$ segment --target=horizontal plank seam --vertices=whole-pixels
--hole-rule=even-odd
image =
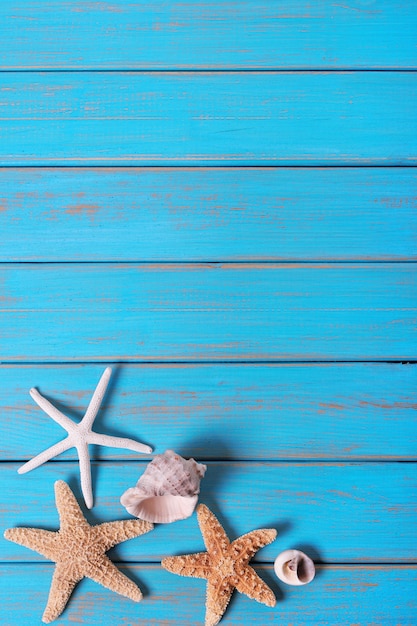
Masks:
[[[403,568],[411,567],[412,569],[417,568],[417,563],[414,561],[362,561],[358,562],[352,561],[332,561],[324,562],[315,560],[316,567],[323,569],[346,567],[353,569],[361,568],[366,569],[367,567],[390,568],[394,567]],[[14,567],[17,566],[28,565],[32,567],[42,567],[47,566],[54,567],[54,563],[50,561],[26,561],[16,560],[10,561],[4,560],[0,560],[1,564]],[[151,561],[147,560],[145,561],[112,561],[117,565],[128,568],[134,566],[156,566],[160,565],[160,560]],[[273,561],[253,561],[254,568],[263,567],[273,568]]]
[[[290,67],[286,66],[256,67],[233,67],[229,66],[215,67],[204,67],[192,66],[180,67],[148,68],[129,66],[117,68],[99,68],[92,66],[88,66],[84,68],[72,67],[37,66],[27,67],[12,66],[8,67],[0,67],[0,73],[25,73],[29,74],[36,73],[122,73],[145,74],[170,74],[174,73],[189,74],[203,74],[212,73],[221,74],[226,73],[230,74],[249,73],[257,74],[264,73],[283,73],[287,74],[298,73],[392,73],[417,73],[417,66],[403,67],[390,66],[376,67],[362,67],[348,66],[332,67],[302,66]]]
[[[200,268],[210,269],[225,266],[229,268],[238,267],[246,262],[243,260],[230,260],[222,261],[217,259],[213,261],[201,261],[203,260],[191,261],[176,260],[170,261],[165,260],[157,261],[139,261],[137,265],[148,265],[169,266],[170,270],[173,266],[194,265]],[[135,265],[136,261],[129,261],[125,262],[124,260],[110,261],[41,261],[43,262],[29,260],[31,261],[8,261],[3,263],[9,266],[25,264],[29,266],[48,265],[69,265],[78,264],[91,266],[107,264],[112,265],[118,265],[122,267],[126,265]],[[249,263],[262,269],[264,265],[279,267],[283,265],[293,264],[294,265],[303,265],[307,264],[312,266],[316,265],[322,267],[323,264],[327,265],[331,261],[323,260],[294,261],[288,260],[255,260],[251,259]],[[369,260],[363,261],[359,260],[352,263],[368,265],[382,263],[387,265],[396,264],[396,262],[387,260],[377,261]],[[353,262],[348,260],[337,260],[338,264],[348,265]],[[417,260],[408,260],[403,263],[412,264],[417,267]]]
[[[199,460],[214,466],[219,463],[226,463],[233,465],[244,463],[261,464],[276,464],[276,465],[301,463],[307,465],[321,465],[325,464],[346,465],[361,465],[365,463],[369,465],[401,464],[406,464],[411,465],[417,463],[417,456],[407,456],[396,458],[382,457],[344,457],[333,458],[325,457],[317,457],[313,459],[302,458],[296,459],[283,457],[279,459],[271,459],[262,457],[253,459],[248,459],[224,457],[208,457],[200,456]],[[112,459],[92,459],[91,464],[99,466],[102,465],[124,465],[127,463],[134,463],[137,465],[146,465],[154,455],[150,455],[149,458],[122,459],[118,458]],[[52,459],[47,463],[78,465],[78,459]],[[18,463],[23,463],[28,459],[25,458],[21,459],[0,459],[0,465],[14,465]]]
[[[312,360],[305,359],[301,360],[281,360],[277,359],[273,360],[227,360],[223,359],[215,360],[163,360],[115,359],[111,360],[107,359],[75,360],[50,359],[46,360],[20,360],[0,359],[0,365],[43,365],[47,366],[54,365],[86,365],[103,364],[107,363],[117,365],[117,364],[164,365],[216,365],[227,364],[238,365],[240,364],[259,365],[311,364],[373,364],[389,364],[412,365],[417,364],[417,354],[416,358],[388,359],[352,359],[348,360],[344,359]]]
[[[377,360],[373,359],[351,360],[331,360],[333,361],[320,360],[316,361],[312,360],[248,360],[210,360],[204,361],[184,360],[178,361],[174,360],[156,361],[136,361],[130,360],[126,361],[116,360],[59,360],[49,361],[41,360],[9,361],[0,359],[0,366],[7,366],[20,367],[23,365],[39,365],[47,368],[53,365],[71,366],[80,365],[103,365],[107,363],[110,365],[126,364],[127,365],[195,365],[211,365],[214,367],[224,364],[229,365],[269,365],[304,364],[308,365],[333,363],[338,364],[384,364],[415,365],[417,361],[411,360]]]
[[[235,457],[209,458],[199,456],[199,460],[207,463],[250,464],[274,464],[278,465],[287,464],[299,464],[314,465],[325,464],[350,465],[355,464],[359,465],[366,464],[370,465],[373,464],[413,464],[417,463],[417,456],[407,456],[403,457],[394,455],[391,457],[363,457],[358,456],[352,457],[339,457],[333,458],[329,457],[293,458],[295,457],[269,458],[243,458]],[[98,466],[124,464],[122,465],[136,464],[134,465],[150,463],[151,457],[144,460],[137,458],[120,458],[92,459],[92,462]],[[24,464],[28,459],[28,457],[20,459],[0,459],[0,465],[13,464]],[[48,463],[67,464],[79,464],[78,459],[64,459],[49,460]]]
[[[283,164],[263,165],[255,164],[250,165],[242,164],[233,164],[211,165],[202,164],[192,165],[167,165],[163,163],[159,165],[148,165],[144,164],[138,165],[123,165],[119,164],[109,165],[76,165],[70,164],[56,165],[42,164],[38,165],[22,164],[16,165],[0,164],[0,170],[25,170],[30,169],[37,170],[41,169],[54,170],[65,170],[69,169],[86,170],[100,170],[121,169],[129,171],[146,169],[156,171],[161,169],[170,170],[184,170],[184,171],[205,169],[210,171],[221,170],[245,169],[260,170],[284,170],[289,169],[294,170],[315,169],[319,170],[338,169],[349,169],[353,170],[362,169],[400,169],[411,170],[417,168],[417,164],[377,164],[373,165],[367,164],[328,164],[324,165],[308,164],[309,163],[295,165]]]
[[[136,259],[122,260],[118,259],[102,260],[89,259],[79,260],[39,260],[35,261],[31,260],[0,260],[0,265],[4,266],[11,265],[79,265],[87,264],[92,265],[185,265],[205,265],[209,266],[230,265],[284,265],[288,264],[307,265],[330,264],[334,265],[341,264],[345,265],[349,264],[353,265],[358,264],[364,265],[369,264],[417,264],[417,251],[416,256],[404,258],[346,259],[340,258],[320,259],[316,258],[312,259],[285,258],[285,259],[278,258],[266,259],[261,258],[257,259],[252,258],[248,259],[243,258],[238,260],[223,259],[190,259],[186,260],[166,259],[156,260]]]
[[[139,165],[131,165],[112,163],[110,157],[105,159],[108,162],[101,165],[94,162],[96,157],[89,158],[90,163],[84,165],[76,164],[67,164],[63,162],[49,164],[41,163],[37,164],[31,163],[8,164],[4,163],[0,164],[0,170],[5,169],[98,169],[142,169],[146,168],[153,169],[234,169],[328,169],[356,168],[354,169],[377,168],[390,168],[413,169],[417,167],[417,164],[397,163],[386,163],[382,164],[377,162],[353,165],[347,162],[335,164],[330,164],[324,161],[311,164],[298,164],[290,163],[279,165],[276,163],[265,163],[258,165],[255,163],[241,163],[237,164],[233,163],[218,165],[208,165],[205,163],[190,165],[186,164],[163,164],[162,162],[156,165],[143,162]]]

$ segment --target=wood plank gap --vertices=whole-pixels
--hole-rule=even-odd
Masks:
[[[413,464],[417,463],[417,457],[387,456],[369,457],[352,456],[348,457],[331,458],[319,457],[312,459],[301,458],[297,459],[284,457],[280,458],[244,459],[225,457],[211,457],[207,460],[202,456],[198,460],[206,464],[226,463],[231,464],[240,464],[240,463],[261,465],[266,464],[277,464],[318,465],[322,464],[331,465],[336,465],[345,464],[352,465],[357,464],[362,465],[363,463],[370,464]],[[155,454],[145,458],[125,459],[95,459],[90,462],[98,467],[108,465],[122,465],[133,464],[141,466],[147,464]],[[61,459],[55,458],[48,461],[48,464],[67,464],[77,466],[79,463],[78,459]],[[0,464],[25,463],[28,459],[24,458],[22,459],[1,459]]]
[[[398,259],[364,259],[360,258],[354,259],[323,259],[303,260],[287,258],[285,259],[247,259],[243,258],[239,260],[209,260],[189,259],[185,260],[167,259],[160,260],[132,259],[120,261],[119,259],[107,260],[92,260],[85,259],[80,261],[74,260],[39,260],[33,261],[21,260],[23,261],[15,260],[10,261],[4,260],[0,260],[0,265],[4,266],[13,265],[34,265],[116,265],[178,265],[182,266],[191,265],[204,265],[217,267],[223,265],[272,265],[276,264],[283,265],[308,265],[323,264],[336,265],[341,264],[346,265],[365,264],[417,264],[417,252],[415,257],[402,258]]]
[[[94,359],[86,361],[65,360],[32,361],[28,360],[16,362],[5,359],[0,359],[0,365],[12,365],[18,367],[25,365],[132,365],[138,364],[143,365],[285,365],[300,364],[311,365],[323,363],[382,363],[404,365],[415,365],[417,360],[391,359],[323,359],[316,361],[306,359],[300,360],[279,360],[281,359],[261,360],[251,359],[250,361],[246,360],[216,360],[198,361],[192,360],[186,361],[144,360],[130,359],[106,360]]]
[[[77,169],[81,170],[94,169],[115,169],[136,170],[145,169],[196,170],[200,169],[213,170],[253,169],[260,170],[311,169],[374,169],[378,168],[383,169],[413,169],[417,168],[417,164],[379,163],[361,163],[353,165],[352,163],[322,164],[263,164],[256,164],[234,163],[221,165],[193,164],[188,165],[180,164],[172,164],[172,165],[161,163],[157,165],[153,164],[146,164],[145,162],[138,165],[130,165],[114,163],[110,164],[86,164],[86,165],[66,163],[54,164],[28,164],[24,163],[14,164],[1,164],[0,169],[31,169],[35,170],[44,169],[50,170],[59,169]]]
[[[368,72],[377,73],[417,73],[417,67],[404,67],[356,68],[351,66],[331,67],[303,66],[292,68],[290,69],[284,66],[279,66],[264,68],[243,67],[235,68],[230,66],[214,67],[197,67],[199,66],[154,68],[153,69],[128,67],[120,68],[94,68],[94,66],[82,68],[59,68],[36,66],[23,68],[19,67],[0,68],[0,74],[8,74],[17,73],[21,74],[42,73],[75,73],[73,74],[86,73],[94,74],[103,73],[124,73],[145,74],[150,73],[154,74],[179,73],[183,74],[192,73],[231,73],[235,74],[244,73],[336,73],[364,73]]]
[[[39,169],[43,168],[52,170],[56,168],[97,169],[101,168],[105,169],[128,168],[160,168],[175,169],[180,168],[209,169],[213,168],[248,169],[253,169],[257,167],[261,167],[265,169],[292,169],[296,168],[305,169],[309,168],[316,169],[339,168],[337,169],[353,168],[415,168],[417,165],[404,162],[390,162],[380,163],[377,161],[370,161],[367,163],[357,163],[353,165],[347,162],[339,163],[335,165],[325,161],[317,161],[310,165],[292,162],[281,165],[277,165],[276,161],[266,161],[258,166],[256,162],[252,162],[226,163],[225,165],[211,164],[215,159],[201,163],[196,163],[186,164],[172,161],[167,164],[162,161],[149,163],[142,161],[129,165],[129,163],[119,164],[115,161],[109,161],[104,158],[100,158],[101,163],[97,161],[95,157],[88,157],[88,163],[84,165],[80,163],[73,164],[68,162],[77,160],[77,158],[67,158],[67,162],[63,161],[56,163],[50,159],[48,163],[44,163],[34,161],[28,164],[22,162],[7,164],[0,164],[0,168],[9,169],[22,169],[24,168]]]
[[[396,567],[401,568],[417,568],[417,563],[411,562],[383,561],[385,562],[365,561],[360,564],[353,562],[346,561],[342,562],[322,562],[315,559],[315,566],[319,569],[342,568],[357,569],[359,568],[366,569],[370,567],[380,569]],[[18,566],[23,566],[38,567],[46,565],[55,565],[50,561],[41,562],[20,560],[8,561],[0,560],[0,564],[2,564],[13,567]],[[142,566],[159,567],[159,561],[142,560],[134,561],[112,560],[115,565],[128,567],[135,566]],[[259,567],[264,568],[273,568],[273,562],[258,560],[254,565],[255,569]]]
[[[84,73],[104,73],[123,74],[127,73],[140,74],[192,74],[209,73],[220,74],[224,73],[231,74],[249,73],[258,74],[272,74],[315,73],[319,74],[328,73],[364,73],[368,72],[377,73],[381,72],[390,73],[417,73],[417,67],[413,68],[359,68],[350,67],[332,68],[330,67],[324,68],[309,66],[297,68],[278,67],[270,68],[235,68],[231,67],[211,68],[200,68],[191,66],[187,68],[178,68],[174,67],[149,69],[145,68],[116,68],[110,69],[100,68],[94,69],[84,68],[80,69],[60,68],[50,68],[0,69],[0,73],[52,73],[56,74],[63,73],[69,73],[73,74]]]

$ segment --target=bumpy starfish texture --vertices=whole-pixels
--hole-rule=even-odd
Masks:
[[[83,418],[79,423],[75,423],[55,407],[34,388],[30,389],[30,395],[40,408],[67,431],[67,437],[39,454],[18,469],[18,474],[24,474],[38,467],[56,456],[73,447],[78,451],[82,491],[87,508],[91,509],[93,505],[91,470],[88,444],[127,449],[141,453],[151,453],[153,449],[148,446],[130,439],[111,436],[94,432],[92,426],[103,400],[111,375],[112,370],[108,366],[102,375]]]
[[[114,521],[91,526],[84,517],[76,500],[68,485],[63,481],[56,481],[55,486],[55,497],[60,519],[60,530],[55,532],[34,528],[17,528],[7,529],[4,534],[5,538],[37,552],[56,563],[47,604],[42,619],[46,623],[50,623],[61,615],[75,586],[82,578],[87,577],[115,592],[138,602],[142,599],[142,593],[136,584],[119,571],[105,553],[110,548],[128,539],[134,538],[153,530],[153,524],[140,520]]]
[[[235,588],[252,599],[271,607],[275,606],[276,600],[273,592],[248,564],[257,551],[274,540],[277,534],[275,529],[261,529],[250,532],[230,542],[224,530],[214,515],[206,506],[201,504],[197,509],[198,521],[207,551],[188,555],[164,558],[161,565],[170,572],[184,576],[194,577],[207,579],[206,615],[205,626],[215,626],[221,620]]]

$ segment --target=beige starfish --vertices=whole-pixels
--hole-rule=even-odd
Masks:
[[[240,592],[257,601],[271,607],[275,606],[276,600],[273,592],[248,564],[257,551],[274,540],[277,534],[275,529],[261,529],[250,532],[240,537],[231,543],[222,527],[215,516],[206,506],[201,504],[197,509],[198,521],[207,551],[199,553],[165,558],[162,562],[162,566],[169,571],[180,575],[207,579],[206,617],[205,626],[215,626],[221,620],[235,588]]]
[[[35,528],[17,528],[7,529],[4,534],[5,538],[35,551],[56,563],[47,604],[42,619],[46,623],[50,623],[61,615],[75,586],[82,578],[87,577],[113,591],[138,602],[142,599],[142,594],[137,585],[118,570],[105,553],[110,548],[128,539],[137,537],[153,529],[153,524],[140,520],[114,521],[91,526],[84,517],[78,504],[69,486],[63,480],[55,482],[55,497],[60,519],[60,529],[56,532]]]

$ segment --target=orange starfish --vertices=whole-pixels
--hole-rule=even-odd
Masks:
[[[126,520],[109,522],[91,526],[84,517],[76,500],[68,485],[62,480],[55,483],[56,504],[60,519],[60,529],[56,532],[35,528],[17,528],[7,529],[4,534],[5,538],[35,551],[56,563],[47,604],[42,619],[46,623],[50,623],[61,615],[75,586],[82,578],[87,577],[111,590],[137,602],[142,599],[142,594],[137,585],[118,570],[105,553],[110,548],[128,539],[139,536],[153,529],[153,524],[140,520]]]
[[[199,553],[165,558],[162,562],[162,566],[169,571],[180,575],[207,579],[207,593],[205,626],[215,626],[220,621],[226,609],[235,588],[240,592],[257,601],[271,607],[275,606],[276,600],[273,592],[248,564],[257,551],[274,540],[277,534],[275,529],[261,529],[250,532],[240,537],[231,543],[222,527],[215,516],[206,506],[201,504],[197,509],[198,521],[207,551]]]

